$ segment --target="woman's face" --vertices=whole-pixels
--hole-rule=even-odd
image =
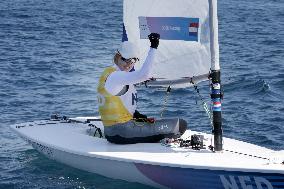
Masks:
[[[128,72],[133,68],[135,63],[136,63],[137,59],[135,58],[125,59],[118,53],[117,53],[114,58],[114,61],[121,71],[125,71]]]
[[[121,71],[125,71],[128,72],[133,68],[134,64],[132,61],[124,60],[121,58],[123,57],[119,58],[118,63],[118,65]]]

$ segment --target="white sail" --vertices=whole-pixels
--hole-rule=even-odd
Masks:
[[[153,75],[154,78],[159,78],[170,81],[181,81],[176,84],[186,83],[190,80],[183,79],[202,75],[205,76],[202,80],[206,80],[211,67],[211,53],[214,46],[211,46],[210,37],[214,31],[214,27],[211,30],[210,26],[215,26],[211,22],[212,22],[210,10],[211,6],[209,0],[139,0],[124,0],[123,11],[123,20],[125,28],[124,35],[124,39],[133,42],[137,44],[140,51],[140,64],[143,63],[149,48],[149,43],[147,36],[152,32],[159,33],[161,37],[160,43],[154,66]],[[136,65],[136,69],[140,69],[141,65]],[[214,57],[220,57],[214,54]]]

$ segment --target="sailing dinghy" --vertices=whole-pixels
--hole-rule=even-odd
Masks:
[[[159,49],[157,55],[153,78],[146,85],[180,87],[188,87],[209,79],[211,83],[212,115],[213,134],[200,133],[188,130],[177,140],[166,139],[160,143],[119,145],[107,142],[103,135],[103,127],[100,117],[82,117],[70,118],[55,116],[48,120],[36,121],[13,125],[10,127],[27,141],[37,150],[48,157],[57,161],[79,169],[99,174],[107,177],[145,184],[158,188],[197,189],[273,189],[284,188],[284,151],[276,151],[237,140],[222,137],[221,106],[221,92],[219,58],[218,35],[217,0],[166,0],[162,1],[154,0],[124,0],[124,18],[123,41],[129,40],[139,45],[142,63],[149,47],[147,36],[151,32],[160,33],[161,37]],[[137,65],[137,69],[142,65]]]

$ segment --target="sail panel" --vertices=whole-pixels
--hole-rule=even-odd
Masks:
[[[124,0],[124,15],[123,19],[126,33],[128,40],[137,44],[140,52],[140,62],[135,66],[138,70],[146,58],[150,43],[147,37],[151,32],[160,33],[161,37],[160,43],[153,68],[153,77],[168,80],[174,80],[207,74],[210,72],[211,64],[210,37],[210,32],[209,5],[208,0],[151,0]]]

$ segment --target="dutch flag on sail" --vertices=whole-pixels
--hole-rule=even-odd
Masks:
[[[199,23],[197,22],[193,22],[189,24],[189,35],[192,36],[197,36],[198,34]]]

